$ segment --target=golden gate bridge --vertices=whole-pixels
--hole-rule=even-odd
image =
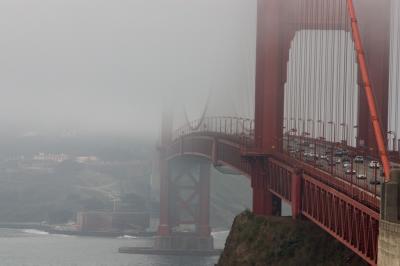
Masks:
[[[395,238],[394,242],[400,243],[399,177],[397,167],[400,162],[399,150],[400,146],[399,94],[400,88],[400,1],[378,0],[258,0],[258,11],[254,117],[216,116],[210,112],[211,95],[204,111],[199,119],[192,121],[185,115],[187,122],[174,129],[172,113],[166,112],[163,117],[162,135],[159,153],[160,181],[160,223],[156,245],[160,249],[178,249],[190,242],[192,249],[212,249],[209,220],[210,166],[226,166],[251,179],[253,194],[253,211],[259,215],[279,215],[281,202],[290,204],[293,218],[305,217],[326,231],[371,265],[398,265],[399,245],[386,245]],[[174,230],[181,225],[193,226],[193,230],[185,233]]]

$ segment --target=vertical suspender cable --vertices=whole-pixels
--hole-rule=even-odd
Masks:
[[[393,128],[393,91],[394,85],[393,78],[393,74],[392,69],[393,71],[394,56],[393,51],[394,53],[394,49],[393,45],[394,43],[392,34],[394,33],[394,29],[395,23],[394,24],[395,12],[396,14],[394,7],[395,3],[391,0],[391,8],[390,17],[391,15],[390,24],[390,50],[389,55],[390,53],[389,70],[389,94],[388,119],[389,123],[388,127],[389,131],[396,131]],[[388,148],[388,150],[390,146],[391,148],[390,137],[387,142]]]
[[[320,66],[321,70],[320,87],[322,97],[321,101],[323,104],[321,107],[321,111],[322,131],[322,135],[325,139],[323,140],[326,140],[326,129],[327,125],[326,124],[327,120],[325,115],[325,111],[327,107],[326,102],[326,82],[325,84],[326,76],[326,70],[325,66],[326,56],[326,47],[324,50],[325,41],[325,37],[326,33],[325,29],[326,21],[325,19],[326,17],[325,13],[326,9],[325,0],[322,0],[322,5],[321,9],[323,25],[320,27],[322,28],[320,34],[321,34],[320,41]]]
[[[331,12],[330,31],[330,39],[331,37],[330,44],[330,60],[329,65],[330,71],[329,75],[330,79],[329,78],[330,98],[330,103],[329,105],[330,109],[329,111],[330,121],[332,121],[333,130],[332,135],[333,142],[336,142],[336,126],[334,115],[334,86],[335,64],[335,33],[333,29],[332,28],[335,23],[335,16],[333,11],[334,7],[334,5],[336,1],[331,1],[331,6],[329,10]]]
[[[313,5],[313,1],[314,0],[309,0],[308,3],[312,2],[311,3],[307,9],[309,11],[307,14],[307,55],[307,70],[308,74],[307,83],[308,94],[307,101],[307,121],[306,119],[307,127],[307,131],[310,137],[312,128],[309,122],[311,118],[312,120],[312,110],[314,104],[315,104],[312,100],[313,88],[311,85],[311,79],[312,81],[311,75],[313,74],[312,61],[312,41],[311,37],[312,31],[311,29],[313,12],[314,10]]]
[[[317,131],[318,109],[319,105],[318,104],[318,94],[319,92],[317,88],[317,79],[318,75],[317,60],[318,56],[317,52],[318,30],[317,32],[318,24],[318,19],[319,9],[318,0],[317,0],[314,5],[314,0],[313,3],[314,8],[313,23],[313,56],[313,89],[313,112],[312,110],[313,127],[312,138],[318,138]]]
[[[343,111],[342,115],[342,119],[343,123],[347,123],[350,128],[351,132],[353,132],[353,121],[351,118],[349,122],[349,120],[347,116],[347,96],[346,98],[347,92],[347,87],[349,82],[348,77],[348,42],[347,44],[348,39],[347,30],[348,30],[347,25],[347,20],[345,14],[342,23],[344,28],[343,30],[344,34],[343,47],[344,51],[343,58],[343,65],[344,63],[343,70],[343,90],[342,99],[343,107],[342,111]],[[348,136],[346,135],[345,139],[348,141],[348,137],[351,140],[347,143],[351,146],[352,142],[352,133],[347,132]],[[340,8],[342,14],[343,10],[342,1],[341,2],[341,6]]]
[[[339,0],[337,6],[334,10],[337,10],[337,17],[338,15],[337,22],[338,28],[335,32],[338,36],[337,47],[338,55],[336,56],[337,60],[336,65],[337,71],[335,83],[336,83],[335,87],[338,91],[338,97],[335,97],[336,115],[336,120],[340,123],[342,128],[338,137],[340,141],[347,141],[346,133],[348,126],[346,122],[341,120],[341,113],[343,109],[343,104],[340,100],[340,97],[344,91],[344,90],[340,81],[344,79],[343,72],[344,68],[343,64],[344,60],[344,55],[342,47],[342,12],[341,8],[342,6],[341,2],[343,1]]]
[[[399,121],[399,111],[400,113],[399,106],[400,108],[399,104],[400,98],[399,100],[400,82],[400,77],[397,75],[400,71],[400,24],[400,5],[398,1],[394,1],[395,5],[396,5],[394,18],[395,20],[395,24],[394,24],[397,28],[397,34],[396,39],[397,43],[397,47],[395,47],[396,57],[396,68],[395,72],[391,72],[393,73],[396,80],[394,89],[396,90],[396,97],[394,109],[395,109],[395,131],[397,132],[397,136],[398,138],[400,134]],[[395,30],[394,33],[396,32]]]
[[[328,96],[328,55],[329,51],[328,42],[329,44],[328,35],[328,13],[328,7],[327,0],[322,0],[327,4],[323,7],[326,12],[324,16],[325,17],[324,24],[324,32],[323,36],[324,36],[323,44],[325,47],[325,52],[322,58],[324,58],[324,69],[325,71],[323,81],[324,79],[324,111],[323,109],[324,114],[324,118],[323,119],[326,123],[329,122],[328,113],[327,111],[329,107],[328,106],[328,100],[327,102]],[[329,140],[332,141],[332,138],[331,131],[329,131]],[[328,125],[326,124],[327,131],[328,133]]]
[[[323,130],[322,109],[322,100],[323,102],[322,93],[322,88],[321,84],[322,76],[321,60],[322,56],[322,44],[321,46],[322,39],[322,35],[321,31],[323,31],[319,28],[323,25],[319,25],[320,19],[319,14],[321,14],[321,18],[322,18],[323,2],[323,0],[321,5],[320,3],[321,1],[317,0],[317,18],[316,16],[317,21],[316,34],[317,38],[316,43],[317,50],[316,57],[316,65],[318,72],[318,81],[316,85],[316,89],[318,92],[318,98],[317,96],[318,105],[317,118],[316,116],[318,127],[318,137],[323,137]]]
[[[305,94],[304,87],[305,65],[304,55],[305,53],[305,44],[304,46],[305,38],[304,30],[305,26],[304,24],[305,18],[305,0],[301,1],[301,32],[300,30],[301,36],[300,44],[301,50],[300,54],[301,70],[300,80],[301,100],[301,111],[300,115],[301,129],[300,133],[302,137],[304,135],[305,127],[304,129],[305,108]]]

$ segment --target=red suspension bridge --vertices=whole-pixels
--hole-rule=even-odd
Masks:
[[[210,243],[209,208],[210,163],[217,167],[227,166],[250,178],[253,191],[253,211],[260,215],[275,215],[279,213],[280,200],[288,203],[291,207],[293,218],[304,217],[315,223],[373,266],[378,263],[378,238],[385,219],[394,224],[399,221],[398,196],[385,196],[391,189],[391,173],[400,161],[397,135],[399,127],[399,56],[400,30],[398,18],[400,5],[395,1],[392,7],[389,0],[258,0],[258,20],[254,119],[209,116],[207,109],[198,120],[190,122],[174,131],[169,113],[164,115],[160,151],[161,203],[158,247],[173,248],[180,245],[174,239],[181,234],[173,229],[182,224],[195,226],[193,233],[199,240],[200,246],[208,247]],[[386,209],[394,200],[398,207]]]

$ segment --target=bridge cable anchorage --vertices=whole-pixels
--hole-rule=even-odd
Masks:
[[[364,88],[367,98],[368,105],[376,140],[378,147],[380,158],[382,162],[384,170],[385,180],[386,182],[390,181],[390,174],[391,168],[389,159],[388,154],[385,143],[382,129],[380,121],[378,117],[377,109],[374,95],[372,90],[365,57],[364,53],[362,53],[363,49],[360,32],[356,17],[356,13],[354,7],[353,0],[347,0],[347,5],[349,14],[351,19],[353,38],[358,53],[357,56],[358,62],[359,64],[361,77],[365,85]]]

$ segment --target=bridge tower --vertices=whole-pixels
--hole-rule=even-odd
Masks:
[[[156,245],[161,249],[182,248],[183,243],[196,243],[192,249],[208,248],[212,247],[208,221],[209,163],[198,159],[194,160],[192,156],[208,158],[214,163],[223,162],[238,169],[251,176],[251,183],[253,190],[253,209],[256,214],[273,215],[279,212],[279,198],[291,203],[293,216],[307,217],[372,265],[377,264],[379,209],[377,194],[353,183],[353,178],[349,180],[303,160],[301,148],[295,151],[300,154],[300,159],[291,156],[283,151],[284,129],[284,93],[287,80],[289,53],[295,37],[299,30],[308,33],[312,30],[321,31],[343,31],[351,37],[349,43],[356,48],[353,55],[358,58],[360,71],[357,84],[349,85],[350,89],[358,90],[358,118],[347,125],[358,129],[357,138],[357,147],[346,147],[357,153],[367,147],[370,155],[379,151],[385,165],[385,174],[389,173],[390,168],[383,139],[387,132],[387,121],[389,46],[389,22],[390,0],[344,0],[340,1],[322,0],[258,0],[258,18],[256,76],[255,128],[234,134],[223,130],[222,120],[214,119],[204,122],[205,127],[191,136],[187,132],[179,136],[179,141],[172,142],[172,117],[164,115],[162,139],[160,149],[161,200],[159,236]],[[382,265],[398,252],[399,238],[394,233],[398,234],[398,178],[384,185],[379,241],[379,264]],[[311,23],[300,13],[296,9],[298,3],[304,3],[303,10],[309,10],[307,4],[320,3],[340,3],[344,10],[340,15],[342,22],[329,19],[338,15],[334,9],[326,9]],[[322,139],[323,144],[330,143],[332,152],[338,144],[334,138],[330,140]],[[333,111],[332,116],[323,118],[327,124],[333,123]],[[305,98],[304,92],[302,83],[298,91]],[[182,224],[188,233],[177,230]],[[340,217],[333,222],[329,221],[330,216]],[[332,96],[337,85],[332,83]],[[211,137],[202,134],[214,133]]]
[[[268,180],[271,178],[266,170],[267,158],[281,149],[280,144],[283,138],[284,104],[284,87],[287,77],[287,66],[291,43],[296,33],[298,25],[302,25],[303,29],[320,30],[343,30],[343,25],[326,20],[334,10],[328,10],[310,23],[303,18],[296,15],[296,0],[258,0],[258,17],[256,79],[255,134],[255,147],[251,157],[253,196],[253,209],[258,214],[271,215],[273,211],[273,197],[269,191]],[[362,150],[379,156],[376,133],[371,125],[374,118],[369,109],[365,87],[372,87],[378,116],[381,124],[381,130],[385,139],[388,131],[388,104],[390,28],[390,0],[377,1],[373,0],[345,0],[345,4],[353,3],[357,14],[357,19],[351,18],[351,24],[357,23],[362,44],[364,50],[356,50],[358,56],[362,55],[365,59],[371,84],[366,84],[360,76],[358,89],[359,105],[358,122],[355,126],[358,130],[356,142],[358,151]],[[378,265],[400,265],[400,207],[400,172],[394,172],[391,181],[383,185],[380,227],[378,249]],[[302,206],[301,197],[303,181],[297,176],[301,176],[301,166],[298,173],[291,178],[292,208],[294,216],[301,215]]]
[[[279,151],[283,137],[284,105],[284,87],[287,80],[287,68],[290,47],[299,25],[315,30],[324,29],[329,26],[330,29],[343,29],[343,25],[324,20],[332,10],[325,11],[325,14],[311,24],[305,18],[299,17],[297,8],[298,0],[258,0],[256,71],[255,124],[255,146],[253,151],[246,154],[252,168],[253,210],[258,214],[271,215],[273,211],[273,196],[268,189],[268,172],[261,167],[269,156]],[[387,131],[388,112],[387,107],[388,100],[389,60],[389,24],[390,0],[377,1],[373,0],[355,0],[354,2],[357,12],[362,41],[366,51],[365,55],[378,111],[384,135]],[[371,147],[377,154],[377,147],[364,91],[360,85],[359,102],[359,108],[357,145],[361,147]],[[299,192],[301,183],[295,181],[297,188],[291,188],[295,192]],[[301,202],[295,202],[295,206],[301,206]],[[359,83],[363,83],[360,78]]]
[[[172,113],[167,111],[163,113],[161,144],[159,148],[160,193],[160,222],[157,236],[155,242],[155,249],[159,250],[192,251],[209,251],[213,250],[213,240],[209,223],[210,174],[211,164],[208,160],[191,157],[168,158],[168,148],[172,141]]]

